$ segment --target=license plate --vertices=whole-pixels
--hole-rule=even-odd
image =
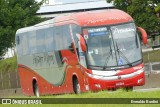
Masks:
[[[118,82],[117,81],[116,86],[123,86],[124,84],[124,82]]]

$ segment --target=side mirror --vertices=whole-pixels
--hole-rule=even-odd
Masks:
[[[87,47],[86,46],[84,38],[79,34],[76,34],[76,35],[78,38],[80,42],[80,46],[83,52],[86,52]]]
[[[137,29],[141,32],[142,36],[143,43],[146,44],[148,43],[147,39],[147,35],[146,31],[142,28],[141,27],[137,27]]]

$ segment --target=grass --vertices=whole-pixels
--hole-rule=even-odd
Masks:
[[[0,72],[11,72],[16,70],[17,68],[17,59],[15,55],[14,57],[2,60],[0,60]]]
[[[74,94],[70,94],[58,95],[46,96],[42,96],[42,98],[160,98],[160,90],[158,91],[142,92],[130,91],[128,92],[122,89],[118,89],[117,91],[105,91],[95,92],[91,92],[83,93],[78,95]]]
[[[73,98],[73,102],[74,102],[74,98],[160,98],[160,91],[141,92],[134,92],[136,91],[132,92],[132,91],[127,92],[121,89],[120,89],[116,91],[107,91],[93,92],[83,93],[78,95],[72,94],[59,95],[45,96],[41,96],[41,98],[53,98],[54,101],[54,98]],[[159,107],[160,105],[158,104],[44,104],[42,105],[23,105],[24,106],[23,107],[27,106],[28,107],[46,107],[44,106],[51,107],[55,107],[53,106],[60,107],[83,107],[81,106],[86,107],[98,107],[96,106],[101,107],[135,107],[139,106],[140,107],[148,107],[152,106],[155,107]],[[10,107],[14,107],[23,106],[21,105],[10,105],[6,107],[12,106]],[[29,97],[24,97],[27,98]],[[35,97],[30,97],[33,98]]]
[[[143,59],[144,63],[155,62],[160,62],[160,50],[154,50],[152,51],[143,53]]]

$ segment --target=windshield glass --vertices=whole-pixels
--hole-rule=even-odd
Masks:
[[[113,67],[122,66],[128,66],[137,61],[141,60],[142,56],[141,57],[141,52],[139,38],[136,32],[136,28],[134,24],[135,23],[127,23],[129,24],[124,24],[112,26],[102,27],[98,27],[83,29],[86,30],[87,30],[88,34],[84,34],[84,38],[85,38],[87,44],[88,50],[86,54],[87,58],[88,66],[97,67],[101,67],[105,68],[112,67],[111,69],[113,69]]]
[[[118,50],[117,55],[118,65],[126,65],[126,64],[135,62],[141,59],[142,58],[141,54],[141,50],[138,36],[136,32],[136,28],[134,24],[132,23],[128,23],[130,24],[125,24],[113,26],[111,28],[112,33],[116,47],[117,52]]]
[[[88,29],[88,37],[85,37],[87,43],[88,49],[87,57],[88,59],[88,64],[92,66],[104,66],[106,62],[107,66],[115,66],[116,64],[116,60],[115,51],[112,50],[114,50],[113,43],[113,42],[110,29],[106,27],[101,27],[103,28],[98,28]]]

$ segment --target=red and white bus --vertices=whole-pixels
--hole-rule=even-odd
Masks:
[[[144,29],[135,26],[134,19],[126,13],[120,10],[114,9],[110,9],[108,10],[104,10],[85,12],[75,13],[67,15],[61,16],[55,18],[41,23],[33,26],[20,29],[16,32],[16,45],[17,49],[18,69],[19,73],[22,92],[26,95],[36,95],[36,96],[48,94],[77,93],[91,91],[111,89],[115,89],[121,87],[128,88],[132,88],[135,86],[140,86],[145,83],[144,66],[142,58],[141,45],[140,39],[138,35],[138,31],[141,32],[143,43],[146,44],[147,42],[147,35]]]

